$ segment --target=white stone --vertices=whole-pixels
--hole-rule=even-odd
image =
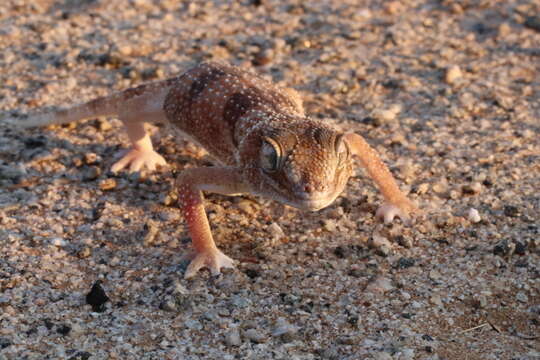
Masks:
[[[445,77],[445,82],[449,84],[454,84],[458,79],[462,78],[463,75],[461,70],[458,65],[453,65],[446,70]]]
[[[468,214],[468,220],[472,222],[473,223],[477,223],[481,221],[481,218],[478,211],[476,209],[472,208],[470,208]]]

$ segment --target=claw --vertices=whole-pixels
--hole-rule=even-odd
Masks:
[[[387,202],[380,206],[376,213],[376,217],[382,219],[385,224],[391,223],[396,216],[400,218],[405,225],[410,225],[412,221],[411,218],[411,214],[417,211],[416,207],[411,203],[407,201],[407,202],[397,204],[389,203]]]
[[[188,279],[196,275],[200,269],[204,268],[204,267],[208,268],[213,276],[216,276],[220,274],[222,268],[234,268],[234,260],[230,258],[217,249],[212,250],[208,250],[197,254],[195,256],[189,265],[185,273],[184,278]]]
[[[140,170],[145,169],[152,171],[156,170],[156,166],[166,166],[167,164],[164,158],[156,152],[152,150],[143,151],[136,149],[132,149],[111,167],[111,171],[115,173],[129,166],[129,172],[135,172]]]

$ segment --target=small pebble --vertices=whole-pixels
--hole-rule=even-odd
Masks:
[[[105,132],[113,128],[111,124],[106,118],[102,117],[101,117],[96,120],[97,127],[101,132]]]
[[[234,328],[225,334],[225,343],[229,346],[240,346],[242,343],[240,333],[237,328]]]
[[[410,360],[414,359],[415,350],[413,349],[408,348],[404,348],[400,351],[402,355],[403,356],[399,359],[404,360]]]
[[[512,29],[510,25],[506,22],[504,22],[500,24],[498,30],[498,35],[501,37],[505,37],[509,35],[512,31]]]
[[[272,62],[272,61],[274,57],[274,53],[272,49],[265,49],[263,50],[262,50],[256,54],[255,55],[252,62],[254,66],[262,66],[267,65]]]
[[[373,356],[373,360],[393,360],[393,358],[389,353],[385,352],[375,352],[377,353],[373,353],[372,358]]]
[[[242,199],[244,200],[239,201],[237,205],[240,210],[241,210],[248,215],[252,215],[255,213],[256,209],[256,205],[253,201]]]
[[[430,296],[430,303],[437,306],[443,306],[443,304],[441,298],[438,294],[437,294]]]
[[[14,181],[19,180],[24,177],[27,173],[25,166],[22,164],[18,164],[20,165],[12,166],[4,165],[0,165],[0,180],[4,179],[8,179]]]
[[[185,288],[180,282],[176,281],[175,282],[173,288],[173,294],[180,295],[188,295],[189,293],[188,289]]]
[[[64,336],[66,336],[70,333],[71,329],[71,327],[65,324],[62,324],[58,326],[56,330],[57,332],[58,333]]]
[[[477,308],[484,308],[486,307],[488,303],[487,299],[485,295],[479,295],[475,300],[473,305]]]
[[[79,257],[81,259],[88,258],[90,255],[91,257],[92,252],[91,248],[87,246],[86,246],[81,249],[81,250],[77,252],[77,257]]]
[[[86,165],[92,165],[97,163],[98,161],[98,155],[94,153],[86,153],[84,156],[84,161]]]
[[[384,294],[384,293],[393,289],[395,288],[392,284],[391,280],[385,277],[381,276],[379,276],[372,281],[367,285],[366,290],[367,292]]]
[[[267,229],[272,237],[272,238],[276,239],[280,239],[286,236],[285,235],[285,234],[281,228],[277,223],[274,222],[270,224]]]
[[[494,255],[498,255],[503,257],[507,256],[511,256],[514,252],[515,248],[515,244],[510,242],[507,240],[501,240],[500,242],[495,245],[493,249],[493,253]]]
[[[453,65],[446,70],[444,79],[446,83],[451,85],[457,82],[458,79],[462,78],[463,75],[461,70],[458,65]]]
[[[98,178],[101,174],[101,170],[99,167],[95,166],[90,166],[86,168],[85,168],[82,173],[82,180],[85,181],[92,181]]]
[[[178,199],[178,195],[176,192],[172,191],[171,192],[164,194],[161,200],[161,203],[165,206],[172,206],[177,203]]]
[[[428,275],[429,278],[434,281],[439,280],[441,278],[441,274],[435,269],[434,269],[430,271]]]
[[[403,269],[411,267],[415,265],[415,260],[411,258],[409,258],[401,257],[394,266],[394,267],[399,269]]]
[[[377,254],[383,256],[387,256],[391,253],[392,249],[392,245],[389,240],[385,237],[381,236],[377,234],[373,234],[368,243],[369,244],[367,245],[376,250]]]
[[[396,106],[385,109],[378,109],[374,110],[371,114],[371,116],[374,120],[376,125],[388,124],[394,122],[401,109],[397,106]]]
[[[62,247],[67,245],[67,242],[62,238],[57,237],[52,239],[51,240],[51,244],[57,247]]]
[[[111,190],[115,188],[116,188],[117,184],[116,180],[113,178],[109,178],[102,180],[99,184],[99,188],[104,191]]]
[[[101,280],[97,280],[93,285],[90,291],[86,296],[86,303],[92,306],[92,310],[95,312],[103,312],[105,309],[105,304],[109,299],[101,285]]]
[[[274,337],[281,337],[283,341],[284,340],[288,342],[291,341],[292,336],[298,331],[297,327],[292,325],[283,318],[282,319],[281,317],[277,319],[275,326],[271,334]]]
[[[481,221],[481,218],[479,213],[476,209],[472,208],[470,208],[468,214],[468,220],[472,222],[473,223],[477,223]]]
[[[525,255],[527,251],[529,245],[528,243],[524,241],[514,240],[513,245],[514,243],[515,248],[514,252],[518,255]]]
[[[254,328],[245,331],[244,334],[245,338],[246,338],[255,343],[263,343],[267,341],[267,337],[265,334],[258,330]]]
[[[172,300],[166,300],[161,303],[159,307],[162,310],[169,312],[177,312],[178,310],[177,304]]]
[[[505,205],[503,209],[503,212],[505,216],[514,218],[519,216],[520,212],[518,207],[511,205]]]
[[[150,246],[154,244],[156,242],[157,236],[159,232],[159,228],[158,224],[154,221],[152,220],[148,220],[145,225],[146,233],[143,239],[143,242],[144,246]]]
[[[83,166],[83,160],[79,157],[76,156],[71,159],[72,166],[77,167],[77,168]]]
[[[396,239],[399,245],[403,246],[405,248],[409,249],[413,247],[413,240],[411,237],[402,235],[400,235],[396,237]]]
[[[462,191],[466,194],[471,194],[471,195],[480,193],[482,189],[482,184],[478,182],[474,182],[473,184],[463,186]]]
[[[331,219],[323,219],[322,222],[323,228],[327,231],[331,232],[332,233],[336,231],[337,229],[337,224],[335,220]]]
[[[516,295],[516,299],[521,302],[523,303],[527,303],[529,299],[527,295],[523,292],[518,292]]]
[[[534,16],[528,16],[525,20],[524,24],[525,26],[538,32],[540,32],[540,16],[536,15],[532,15]]]

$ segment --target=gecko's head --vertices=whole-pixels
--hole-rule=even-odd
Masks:
[[[258,149],[255,160],[258,164],[260,192],[269,195],[282,202],[298,208],[315,211],[330,205],[343,190],[352,172],[352,161],[348,146],[340,133],[315,121],[304,121],[292,122],[283,127],[264,132],[260,138]]]

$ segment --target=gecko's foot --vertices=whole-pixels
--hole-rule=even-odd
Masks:
[[[156,152],[152,150],[146,150],[146,151],[135,149],[131,149],[122,158],[112,166],[111,171],[115,173],[126,168],[131,172],[141,171],[139,170],[146,169],[152,171],[156,170],[156,166],[166,166],[167,164],[164,158]]]
[[[385,224],[391,223],[395,217],[399,217],[405,225],[410,225],[412,221],[412,215],[418,211],[415,205],[408,201],[407,201],[395,204],[387,202],[380,206],[376,213],[376,217],[382,219]]]
[[[207,251],[195,254],[194,258],[189,265],[185,273],[184,278],[188,279],[196,275],[200,269],[205,267],[209,269],[213,276],[219,275],[222,268],[234,268],[234,260],[230,258],[217,249],[212,250],[207,250]]]

